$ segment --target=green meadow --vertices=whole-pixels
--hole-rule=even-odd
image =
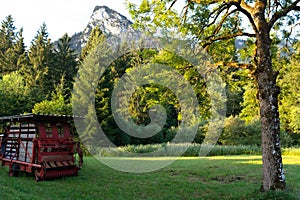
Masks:
[[[236,155],[234,156],[188,157],[182,157],[168,166],[164,168],[151,172],[137,174],[117,171],[103,164],[93,157],[84,157],[84,167],[79,171],[79,176],[61,178],[42,182],[35,182],[33,176],[24,173],[17,177],[8,177],[8,167],[0,167],[0,185],[1,199],[8,200],[20,199],[25,200],[45,200],[50,199],[58,200],[63,199],[67,200],[84,199],[122,199],[126,200],[135,199],[213,199],[300,199],[300,156],[283,156],[283,160],[287,183],[287,187],[286,191],[276,191],[265,193],[260,193],[261,177],[261,156],[257,155]],[[135,158],[139,161],[152,162],[156,160],[167,160],[171,158],[167,157],[149,158]],[[120,161],[133,158],[116,157],[112,158],[106,158]]]

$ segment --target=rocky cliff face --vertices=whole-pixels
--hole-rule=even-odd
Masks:
[[[81,32],[77,33],[72,36],[71,43],[72,48],[79,52],[81,49],[86,43],[92,30],[95,26],[99,26],[100,30],[107,35],[119,35],[126,32],[130,34],[134,34],[137,32],[133,29],[132,24],[132,22],[118,12],[111,9],[106,6],[96,6],[85,29]]]

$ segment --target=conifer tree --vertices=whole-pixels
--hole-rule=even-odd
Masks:
[[[37,33],[31,44],[28,55],[29,57],[30,64],[22,69],[22,73],[24,74],[26,82],[27,87],[33,91],[35,97],[39,102],[39,99],[43,98],[52,91],[54,86],[51,82],[45,80],[46,74],[47,76],[49,66],[53,65],[53,54],[52,49],[53,51],[52,45],[48,36],[47,28],[45,22],[40,28]]]
[[[14,25],[14,21],[11,15],[9,15],[5,18],[6,19],[2,21],[0,33],[0,52],[3,53],[10,48],[11,48],[14,42],[16,35],[15,31],[16,29]]]
[[[81,127],[76,127],[79,128],[78,132],[82,133],[81,138],[86,144],[96,145],[99,142],[101,142],[101,139],[97,138],[99,131],[98,126],[98,122],[95,110],[95,88],[98,83],[97,77],[99,73],[99,64],[101,61],[99,54],[107,55],[109,53],[104,49],[100,49],[98,52],[97,46],[105,43],[105,36],[101,34],[100,30],[97,26],[92,32],[90,36],[86,46],[82,49],[81,58],[81,65],[79,66],[78,73],[79,74],[75,79],[74,87],[74,91],[72,95],[72,101],[73,111],[75,110],[77,115],[84,116],[85,118]],[[81,130],[84,126],[86,128]]]
[[[49,71],[47,76],[52,80],[54,85],[58,85],[61,78],[62,77],[64,77],[65,83],[64,85],[65,91],[70,98],[70,92],[72,91],[73,87],[74,77],[76,76],[78,68],[78,63],[77,58],[74,51],[70,46],[70,43],[71,39],[68,35],[66,32],[57,42],[57,47],[54,52],[55,56],[55,64],[49,67]]]
[[[102,40],[101,38],[103,34],[99,27],[100,26],[97,26],[93,28],[91,32],[88,40],[86,44],[82,49],[80,58],[81,62],[89,53],[93,52],[97,46],[101,41]]]
[[[23,29],[21,29],[17,32],[15,27],[13,23],[15,22],[13,20],[10,14],[2,23],[2,26],[0,32],[0,74],[2,74],[3,75],[20,69],[22,66],[27,64],[27,60],[26,49],[24,43],[23,33]]]

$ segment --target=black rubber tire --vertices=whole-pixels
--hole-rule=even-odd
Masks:
[[[18,164],[14,163],[12,165],[11,174],[10,175],[14,177],[18,177],[19,176],[20,168]]]

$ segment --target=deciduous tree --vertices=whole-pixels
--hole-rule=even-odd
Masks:
[[[300,16],[300,0],[290,1],[292,0],[258,0],[254,1],[248,0],[227,0],[223,1],[215,0],[187,0],[187,5],[184,7],[181,24],[177,24],[178,30],[183,31],[192,35],[198,39],[200,44],[209,51],[210,45],[216,42],[231,39],[240,36],[251,37],[255,39],[255,48],[252,61],[248,66],[251,74],[254,76],[258,89],[258,96],[260,108],[262,148],[263,174],[262,191],[284,189],[286,185],[283,168],[280,144],[280,123],[278,107],[278,97],[280,90],[276,83],[278,72],[273,69],[272,62],[271,47],[272,43],[271,32],[280,30],[285,25],[290,26],[298,23]],[[129,3],[129,8],[136,22],[144,27],[159,26],[170,27],[174,25],[170,21],[176,22],[177,19],[171,9],[178,0],[149,1],[144,0],[139,8]],[[283,31],[283,36],[290,36],[287,31]],[[170,3],[169,9],[165,7],[167,3]],[[236,66],[241,67],[241,65]]]

